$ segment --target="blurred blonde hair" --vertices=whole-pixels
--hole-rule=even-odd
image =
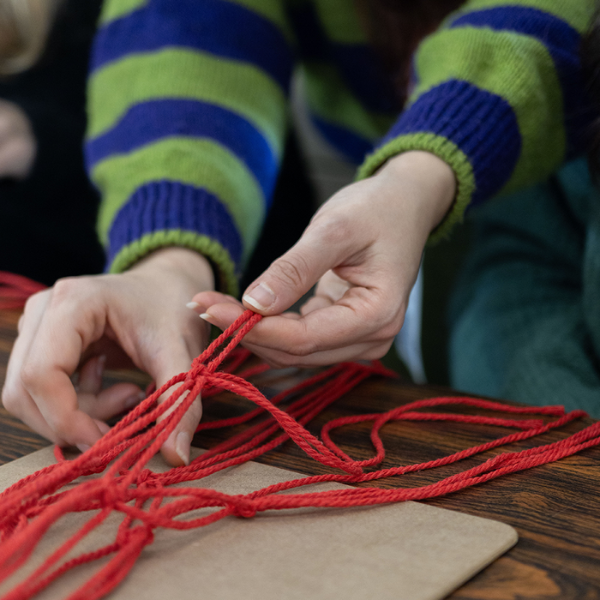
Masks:
[[[7,75],[20,72],[32,66],[38,59],[43,51],[58,8],[63,0],[0,0],[0,75]]]

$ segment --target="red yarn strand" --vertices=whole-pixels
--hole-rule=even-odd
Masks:
[[[15,310],[23,308],[28,297],[39,291],[46,289],[46,286],[23,276],[3,271],[0,271],[0,310]]]
[[[181,373],[153,392],[86,452],[69,462],[57,449],[57,463],[19,481],[0,495],[0,581],[6,580],[23,566],[53,523],[73,512],[90,512],[90,519],[44,561],[38,569],[18,583],[4,598],[15,600],[30,598],[75,567],[105,558],[107,562],[79,589],[69,595],[70,600],[102,598],[125,577],[159,528],[183,530],[206,526],[228,516],[251,517],[260,511],[313,507],[351,507],[430,498],[445,495],[513,473],[555,461],[600,444],[600,423],[595,423],[561,440],[523,450],[498,454],[474,466],[424,486],[392,488],[354,487],[322,492],[300,492],[301,488],[320,482],[365,483],[451,465],[486,452],[543,435],[587,415],[582,410],[565,414],[562,407],[515,407],[492,401],[462,397],[448,397],[414,401],[386,412],[342,417],[325,424],[318,438],[304,427],[328,406],[368,377],[394,375],[379,364],[342,363],[268,399],[246,379],[266,371],[266,365],[248,368],[235,376],[250,354],[237,346],[261,317],[248,310],[194,361],[189,373]],[[485,443],[421,464],[379,468],[385,458],[385,449],[380,433],[385,424],[396,421],[444,421],[517,430]],[[246,425],[244,429],[186,465],[156,474],[145,468],[199,394],[206,398],[223,390],[246,398],[257,407],[240,416],[201,423],[196,431]],[[335,471],[273,485],[245,495],[229,495],[211,489],[172,486],[196,480],[259,457],[290,439],[307,455]],[[370,439],[374,452],[370,459],[354,460],[332,441],[331,433],[342,426],[371,423]],[[66,560],[66,556],[114,512],[124,515],[113,544]],[[0,307],[40,288],[0,273]],[[502,413],[504,417],[442,411],[455,407]],[[204,507],[214,511],[194,518],[189,513]],[[169,394],[160,405],[159,397]]]

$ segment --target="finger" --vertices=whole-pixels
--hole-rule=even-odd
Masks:
[[[329,307],[333,304],[332,300],[326,297],[322,296],[314,295],[304,304],[300,308],[301,315],[305,316],[314,311]]]
[[[25,359],[29,354],[29,349],[37,331],[49,298],[49,291],[44,291],[31,297],[26,303],[25,310],[19,321],[19,334],[13,346],[7,367],[7,371],[2,393],[2,403],[7,410],[21,420],[32,429],[54,443],[62,442],[45,421],[35,403],[23,385],[21,376]]]
[[[304,316],[315,310],[330,307],[336,302],[342,299],[345,294],[352,285],[338,276],[332,271],[328,271],[320,280],[316,288],[315,293],[300,309],[301,314]]]
[[[228,303],[240,306],[240,307],[244,308],[241,302],[231,296],[213,291],[207,291],[196,294],[187,306],[199,314],[205,312],[207,308],[215,304]]]
[[[112,333],[110,326],[107,326],[104,334],[100,340],[91,343],[89,347],[85,349],[81,358],[81,364],[85,364],[91,357],[106,355],[105,369],[115,369],[128,370],[135,369],[136,365],[123,349],[120,345],[116,338]],[[111,340],[111,334],[115,338]]]
[[[300,368],[311,368],[336,364],[342,362],[364,360],[377,360],[385,355],[393,342],[393,338],[382,343],[360,343],[321,352],[317,352],[304,356],[279,351],[250,344],[244,344],[247,349],[263,359],[275,368],[295,367]]]
[[[99,355],[91,358],[83,365],[79,372],[79,379],[76,387],[78,394],[92,395],[94,396],[100,393],[102,386],[102,380],[106,359],[106,355]]]
[[[370,360],[379,358],[387,352],[397,332],[401,326],[401,320],[397,326],[387,326],[372,332],[371,336],[362,335],[351,330],[341,329],[331,343],[323,343],[323,348],[319,349],[313,344],[318,341],[310,328],[306,329],[306,322],[317,312],[339,308],[330,306],[329,308],[319,309],[305,317],[285,313],[279,316],[265,318],[243,339],[243,346],[275,367],[311,367],[332,364],[336,362],[361,359]],[[224,304],[208,308],[210,322],[221,328],[226,328],[239,314],[239,310],[229,304]],[[265,336],[259,327],[264,323],[270,325]],[[287,330],[287,325],[293,327],[300,326],[299,333]],[[296,336],[291,342],[287,336]],[[273,324],[273,332],[269,331]]]
[[[161,452],[166,461],[173,466],[189,465],[191,441],[202,415],[202,408],[200,396],[198,396],[184,415],[161,448]],[[189,370],[193,359],[191,354],[183,343],[177,347],[170,347],[171,352],[162,354],[156,361],[157,366],[156,374],[151,371],[159,388],[175,375]],[[158,421],[163,420],[184,400],[182,396]],[[177,388],[175,386],[159,399],[160,404]]]
[[[397,298],[392,302],[387,303],[378,297],[371,297],[368,290],[361,288],[350,288],[339,302],[310,312],[300,318],[288,318],[282,315],[265,318],[254,327],[244,338],[244,346],[254,345],[300,357],[363,342],[378,343],[393,337],[401,328],[406,304]],[[209,322],[221,328],[226,328],[239,315],[239,311],[229,305],[221,304],[208,308]]]
[[[372,360],[382,357],[388,351],[394,336],[382,341],[368,342],[361,340],[357,343],[349,344],[323,351],[311,352],[304,356],[298,353],[298,349],[294,347],[280,350],[277,344],[271,346],[263,344],[260,336],[254,336],[250,334],[246,335],[242,343],[248,349],[268,362],[275,367],[286,367],[290,366],[303,367],[321,366],[349,360]],[[229,326],[241,313],[243,309],[230,302],[209,307],[205,317],[211,324],[223,329]],[[293,313],[285,313],[281,316],[264,318],[261,323],[277,320],[279,324],[275,328],[282,332],[282,321],[299,321],[303,318]],[[285,334],[281,333],[277,341],[281,341]],[[253,330],[259,328],[260,322]]]
[[[266,316],[279,314],[286,310],[307,293],[320,278],[329,270],[337,266],[346,256],[349,246],[349,237],[343,235],[342,227],[325,229],[321,225],[311,224],[301,238],[291,249],[278,259],[254,282],[248,287],[242,299],[245,306]]]
[[[92,418],[78,409],[78,398],[70,377],[77,367],[84,347],[100,336],[104,326],[105,315],[102,304],[94,297],[83,299],[69,292],[69,284],[61,285],[57,284],[50,295],[35,336],[35,342],[30,345],[28,356],[24,360],[21,379],[25,388],[35,403],[46,422],[56,435],[67,444],[91,446],[101,435],[101,431]]]
[[[212,305],[203,312],[200,316],[206,321],[224,331],[228,327],[246,310],[244,306],[238,303],[225,302]]]
[[[246,308],[238,302],[234,303],[230,302],[216,304],[211,306],[199,316],[207,322],[223,330],[230,326],[236,319],[242,315]],[[299,320],[301,316],[293,312],[285,312],[278,316],[278,318],[292,320]]]
[[[349,282],[335,274],[335,272],[330,270],[319,280],[315,291],[315,295],[327,298],[333,303],[334,303],[340,300],[352,286]]]
[[[101,430],[95,420],[78,408],[78,398],[69,376],[60,368],[45,369],[43,386],[31,380],[27,381],[28,390],[35,403],[46,422],[59,438],[67,445],[91,447],[102,435]]]
[[[60,439],[56,434],[49,426],[40,412],[38,408],[28,394],[23,394],[19,400],[17,405],[11,405],[3,396],[3,404],[7,410],[34,431],[54,444],[65,445],[64,440]]]
[[[101,421],[105,421],[131,409],[138,405],[147,395],[137,386],[131,383],[118,383],[96,394],[86,393],[78,393],[78,400],[80,409],[94,419]]]

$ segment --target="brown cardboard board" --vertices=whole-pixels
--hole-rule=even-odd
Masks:
[[[357,600],[372,597],[381,600],[435,600],[442,599],[514,545],[518,536],[512,527],[498,522],[413,502],[354,509],[299,510],[284,512],[271,511],[249,519],[230,517],[201,530],[183,531],[158,531],[154,543],[145,549],[133,570],[121,585],[108,596],[111,600],[163,600],[174,597],[180,600],[207,598],[214,600],[335,600]],[[205,478],[201,485],[229,493],[246,493],[268,485],[297,478],[297,473],[255,463],[249,463]],[[54,461],[50,447],[0,467],[0,490]],[[54,526],[26,566],[31,571],[70,532],[76,531],[90,516],[74,514]],[[97,563],[70,573],[36,597],[46,600],[65,598],[99,567]],[[119,519],[115,514],[111,524],[80,544],[74,554],[93,549],[114,539]],[[148,465],[157,472],[167,468],[158,456]],[[2,596],[18,581],[19,577],[0,585]],[[327,484],[318,489],[338,487]]]

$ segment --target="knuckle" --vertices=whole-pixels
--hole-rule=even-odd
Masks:
[[[400,330],[402,326],[402,322],[398,323],[395,319],[394,321],[390,321],[380,324],[377,333],[377,339],[384,341],[393,339],[397,334]]]
[[[19,376],[21,382],[23,386],[26,390],[35,390],[39,377],[40,370],[37,365],[35,365],[30,362],[26,362],[21,368]]]
[[[335,245],[346,244],[352,237],[356,235],[356,227],[353,227],[349,218],[342,214],[334,213],[336,214],[327,214],[316,219],[313,225],[315,236],[323,240],[329,245]]]
[[[85,309],[86,314],[90,314],[94,313],[102,306],[103,290],[99,277],[70,277],[58,280],[52,289],[51,293],[47,306],[48,310],[57,315],[72,314],[80,314],[80,309]]]
[[[273,276],[278,279],[285,285],[290,285],[295,288],[303,286],[308,279],[310,274],[310,267],[302,255],[296,254],[293,259],[288,258],[284,256],[276,260],[273,264]]]
[[[51,302],[54,304],[62,303],[66,301],[70,301],[77,297],[81,294],[81,288],[82,278],[69,277],[67,278],[60,279],[53,285]]]

